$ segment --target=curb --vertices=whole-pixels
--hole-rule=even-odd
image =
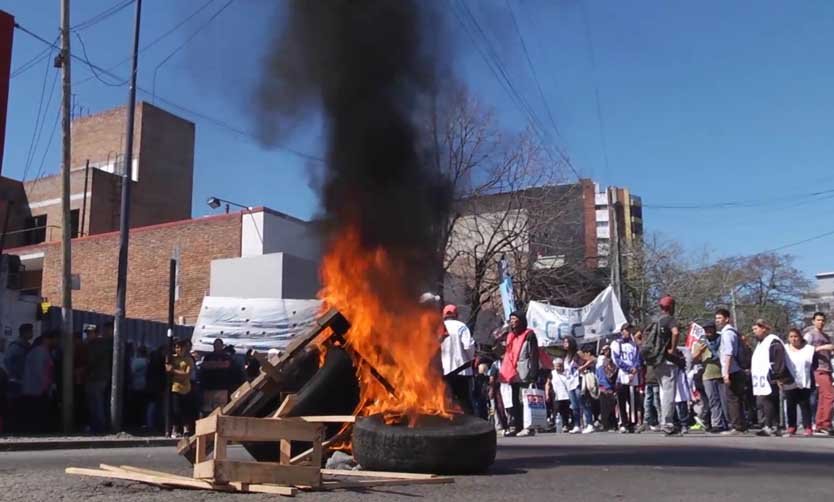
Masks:
[[[56,450],[89,449],[136,448],[143,447],[173,447],[177,445],[179,439],[156,438],[158,439],[124,439],[102,440],[66,440],[44,441],[30,441],[8,442],[0,441],[0,452],[31,451]]]

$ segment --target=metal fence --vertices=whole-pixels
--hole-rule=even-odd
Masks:
[[[127,318],[125,322],[126,342],[136,346],[143,345],[150,350],[158,347],[166,343],[168,325],[164,323],[146,320]],[[113,322],[113,316],[94,312],[73,310],[73,330],[79,333],[85,324],[92,324],[99,327],[108,322]],[[49,311],[42,321],[42,332],[49,329],[61,329],[61,307],[50,307]],[[191,338],[194,328],[192,326],[174,325],[174,338]]]

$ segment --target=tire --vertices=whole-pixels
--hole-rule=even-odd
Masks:
[[[352,415],[359,402],[359,387],[351,358],[345,350],[332,347],[328,349],[325,362],[300,389],[296,394],[296,402],[288,416],[292,417],[314,415]],[[254,459],[261,462],[277,462],[280,457],[275,443],[262,443],[248,442],[243,445]],[[331,437],[339,431],[343,424],[326,424],[325,437]],[[299,454],[310,446],[302,442],[293,442],[292,455]],[[276,401],[269,410],[270,415],[280,403]]]
[[[352,443],[355,460],[365,469],[372,470],[442,474],[471,474],[484,472],[494,462],[496,453],[496,430],[487,421],[471,415],[456,415],[451,422],[441,417],[425,416],[420,419],[416,427],[410,428],[404,425],[386,425],[379,415],[358,419],[354,426]]]

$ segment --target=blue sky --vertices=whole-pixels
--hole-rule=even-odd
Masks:
[[[823,1],[672,2],[573,0],[468,0],[466,4],[486,36],[469,37],[458,21],[468,17],[459,0],[448,1],[454,66],[475,95],[494,109],[506,129],[521,130],[532,120],[510,98],[478,52],[492,46],[519,94],[529,103],[549,139],[567,153],[578,173],[606,185],[626,186],[644,199],[646,229],[679,240],[694,252],[707,248],[719,255],[757,253],[834,230],[834,198],[806,194],[833,189],[834,71],[830,54],[834,41],[834,3]],[[212,117],[239,131],[253,131],[251,90],[257,79],[260,59],[276,23],[267,0],[235,0],[157,71],[156,95],[193,111]],[[315,214],[317,198],[308,185],[308,161],[285,151],[261,147],[252,135],[234,133],[192,113],[157,103],[197,123],[194,215],[208,214],[204,199],[212,194],[251,205],[266,205],[307,219]],[[22,177],[46,70],[45,60],[12,80],[4,176]],[[107,68],[129,56],[132,6],[80,32],[92,62]],[[184,26],[141,54],[138,86],[151,91],[155,67],[229,1],[215,0]],[[140,46],[154,40],[204,4],[204,0],[181,1],[145,0]],[[58,34],[58,0],[0,0],[0,8],[14,14],[20,24],[51,40]],[[90,77],[89,70],[76,61],[73,69],[77,103],[94,112],[124,103],[128,88],[107,86]],[[808,274],[834,268],[829,248],[834,245],[834,235],[784,250],[797,256],[797,265]],[[58,172],[60,134],[45,149],[59,102],[56,88],[29,178],[34,177],[44,157],[44,173]],[[43,44],[18,31],[14,43],[13,69],[42,51]],[[321,147],[317,128],[311,127],[285,140],[286,147],[319,155]],[[79,23],[114,5],[118,0],[75,0],[71,24]],[[532,76],[513,17],[517,21],[539,82]],[[695,209],[662,209],[659,205],[701,205]],[[746,207],[714,207],[736,201],[747,201]],[[112,71],[124,77],[128,67],[125,63]],[[550,107],[558,133],[553,130],[546,107]],[[47,94],[54,70],[48,69]],[[151,96],[140,91],[139,98],[151,101]]]

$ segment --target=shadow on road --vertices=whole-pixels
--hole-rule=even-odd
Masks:
[[[749,464],[781,464],[828,467],[834,463],[834,453],[755,449],[747,448],[701,445],[649,446],[625,445],[502,445],[499,450],[499,456],[490,470],[490,474],[520,474],[529,469],[543,469],[558,466],[637,466],[654,467],[658,466],[681,467],[734,467]]]

